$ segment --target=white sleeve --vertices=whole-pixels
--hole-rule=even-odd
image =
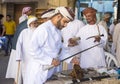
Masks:
[[[23,35],[25,30],[23,30],[20,34],[17,41],[16,48],[16,60],[19,61],[17,60],[22,60],[22,56],[23,52],[22,53],[23,48],[22,50],[23,39]]]
[[[47,31],[43,28],[43,29],[38,30],[40,29],[36,30],[38,29],[36,29],[33,34],[30,44],[30,48],[28,49],[30,49],[28,53],[31,55],[29,56],[31,56],[35,59],[39,60],[40,63],[44,65],[50,65],[52,61],[53,57],[52,59],[50,56],[44,54],[47,54],[43,51],[44,47],[45,44],[47,39],[48,39],[48,35]]]
[[[67,47],[63,47],[62,45],[62,49],[60,54],[60,58],[58,59],[63,60],[71,56],[69,53],[69,49]],[[66,60],[65,61],[65,62],[70,63],[73,57],[70,58]]]
[[[116,24],[113,35],[113,44],[116,50],[117,46],[117,42],[119,37],[120,27],[120,23],[119,23],[117,24]]]

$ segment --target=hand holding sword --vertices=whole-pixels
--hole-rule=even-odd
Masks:
[[[103,43],[98,43],[100,44],[97,44],[88,48],[74,54],[60,61],[60,63],[70,58],[75,56],[76,55],[84,52],[97,46]],[[42,70],[48,70],[54,67],[54,65],[49,65],[43,68],[45,69]],[[57,66],[57,65],[56,64],[56,66]]]
[[[53,58],[52,61],[51,65],[47,65],[43,66],[43,70],[46,71],[44,70],[48,70],[61,64],[60,63],[60,62],[57,58]]]
[[[57,59],[53,58],[51,65],[56,66],[58,66],[60,63],[61,62]]]
[[[91,38],[95,38],[94,42],[100,42],[102,36],[103,38],[104,34],[99,35],[91,36],[85,39],[87,40]]]
[[[43,70],[45,70],[50,69],[59,65],[61,65],[59,64],[62,62],[57,59],[53,58],[51,65],[44,66]],[[79,64],[79,60],[78,57],[73,57],[73,60],[72,58],[71,63],[75,64]]]

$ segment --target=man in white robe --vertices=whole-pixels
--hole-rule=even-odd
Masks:
[[[27,19],[28,17],[31,13],[31,7],[24,7],[22,11],[22,13],[23,17],[22,15],[20,21],[19,19],[20,23],[17,27],[13,38],[12,41],[12,49],[10,55],[8,64],[6,74],[6,78],[14,78],[16,82],[16,77],[17,73],[16,75],[17,71],[18,63],[16,61],[16,46],[17,40],[19,35],[23,29],[27,28]]]
[[[103,21],[102,19],[99,23],[99,25],[102,25],[105,29],[107,32],[108,34],[109,32],[108,33],[109,26],[107,25],[107,21],[108,23],[111,17],[112,16],[108,13],[105,13],[103,17]]]
[[[80,49],[83,50],[95,45],[101,43],[102,41],[102,45],[97,46],[86,51],[82,53],[81,52],[80,65],[83,68],[89,68],[94,67],[92,68],[106,67],[105,58],[105,56],[103,48],[105,46],[107,39],[107,33],[105,29],[104,30],[103,26],[96,24],[96,12],[98,11],[93,8],[89,7],[87,8],[84,10],[83,9],[83,13],[85,16],[88,24],[86,25],[82,28],[80,30],[76,36],[77,37],[81,38],[80,42],[79,40],[80,45]],[[71,44],[72,39],[68,40],[70,41]],[[103,34],[105,36],[99,36]],[[92,36],[94,37],[91,37]],[[90,37],[92,38],[89,38]]]
[[[34,31],[37,27],[38,26],[37,19],[35,16],[29,16],[29,18],[27,22],[28,28],[24,29],[20,34],[17,42],[16,49],[16,60],[18,61],[18,65],[19,63],[22,65],[18,66],[18,67],[19,70],[17,70],[21,72],[16,72],[20,74],[16,77],[19,78],[19,77],[22,78],[23,82],[24,80],[24,76],[26,72],[26,70],[27,64],[30,59],[29,55],[27,54],[28,50],[29,42],[30,41]],[[18,78],[17,80],[19,80]]]
[[[111,36],[112,43],[111,44],[111,51],[110,51],[112,55],[113,53],[114,57],[116,55],[115,52],[115,48],[113,42],[113,36],[116,24],[117,24],[117,20],[113,20],[115,21],[110,25],[109,32]]]
[[[21,21],[19,25],[17,26],[16,31],[14,35],[14,37],[12,43],[12,48],[9,60],[7,69],[6,74],[6,78],[14,78],[16,82],[17,78],[16,80],[17,77],[15,76],[17,76],[18,62],[16,62],[16,46],[18,38],[22,30],[26,29],[27,27],[28,16],[30,15],[31,11],[32,8],[30,7],[24,7],[22,11],[22,12],[23,17],[22,15],[20,21]],[[47,13],[48,15],[46,16],[43,14],[46,14],[46,13],[42,14],[46,17],[46,18],[50,18],[52,16],[49,16],[49,10]],[[25,14],[25,18],[24,16]]]
[[[104,49],[109,52],[110,52],[110,48],[111,50],[110,46],[110,42],[109,41],[111,40],[111,36],[109,32],[109,28],[111,24],[110,22],[111,16],[109,13],[105,13],[103,17],[103,20],[99,22],[99,25],[102,25],[105,29],[107,32],[108,36],[108,40]]]
[[[71,55],[75,54],[80,51],[80,49],[79,45],[70,47],[68,44],[69,44],[68,41],[69,39],[75,37],[78,32],[85,24],[81,21],[77,19],[72,20],[74,21],[69,22],[67,26],[66,27],[62,29],[62,32],[63,44],[66,50],[67,48],[70,55]],[[72,69],[72,64],[71,63],[69,64],[65,62],[64,62],[63,66],[63,70]],[[79,53],[78,55],[75,56],[79,58],[80,56],[80,55]],[[64,67],[64,65],[65,65],[65,66]]]
[[[55,10],[51,19],[44,23],[39,26],[38,27],[34,32],[34,33],[30,42],[30,45],[29,52],[28,52],[31,57],[31,59],[29,61],[27,68],[27,72],[25,77],[25,81],[24,84],[41,84],[45,83],[46,80],[51,77],[54,72],[55,68],[55,67],[49,70],[44,70],[44,67],[47,66],[58,66],[60,64],[59,57],[60,51],[62,47],[61,37],[61,33],[60,30],[64,27],[66,26],[69,21],[73,20],[73,16],[72,18],[73,13],[71,12],[69,8],[63,7],[57,7]]]
[[[119,67],[120,65],[120,23],[116,24],[116,25],[114,29],[113,38],[113,44],[115,51],[114,49],[116,57],[118,61]]]
[[[22,15],[19,19],[19,23],[23,22],[23,21],[27,19],[24,19],[29,17],[27,16],[30,16],[32,12],[32,8],[30,7],[24,7],[22,10]]]

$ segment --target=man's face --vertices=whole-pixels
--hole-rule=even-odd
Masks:
[[[37,28],[38,24],[37,20],[32,22],[31,21],[30,26],[32,28]]]
[[[58,19],[57,24],[57,28],[61,30],[63,28],[67,26],[67,22],[68,24],[70,20],[66,19],[66,18],[62,16]]]
[[[6,18],[7,21],[10,21],[11,19],[8,15]]]
[[[96,15],[92,13],[89,13],[85,14],[86,19],[88,24],[95,24],[96,22]]]
[[[30,8],[30,10],[25,13],[28,15],[28,16],[32,14],[32,10]]]

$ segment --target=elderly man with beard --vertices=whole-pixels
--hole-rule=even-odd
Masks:
[[[23,29],[27,28],[27,21],[28,17],[27,12],[30,11],[31,11],[31,7],[24,7],[22,11],[22,14],[26,13],[25,18],[24,16],[20,19],[20,23],[17,27],[13,38],[12,41],[12,50],[11,51],[9,60],[7,69],[6,74],[6,78],[14,78],[16,81],[15,77],[16,79],[16,74],[18,65],[16,61],[16,45],[19,35]],[[23,12],[23,10],[24,10],[24,11]],[[30,14],[29,13],[29,15],[30,15]]]
[[[81,52],[80,65],[83,68],[92,68],[90,67],[95,68],[106,67],[105,58],[105,56],[103,48],[105,46],[108,36],[107,38],[107,33],[104,27],[100,25],[96,24],[96,14],[97,10],[93,8],[89,7],[85,9],[84,8],[83,13],[86,19],[88,24],[83,27],[78,33],[76,36],[78,39],[78,37],[82,39],[79,41],[80,45],[80,49],[83,50],[88,48],[92,46],[97,44],[102,43],[101,45],[97,46],[86,51],[82,53]],[[72,45],[75,45],[76,41],[77,40],[71,39],[69,40]],[[102,35],[104,36],[99,36]]]
[[[28,53],[30,57],[31,55],[31,61],[30,59],[27,68],[27,70],[25,78],[25,80],[24,84],[41,84],[45,83],[46,80],[52,76],[55,71],[54,71],[56,67],[51,68],[53,69],[48,70],[44,70],[44,67],[47,66],[51,65],[54,66],[58,66],[60,63],[60,57],[58,56],[65,56],[62,52],[60,53],[62,46],[61,38],[61,34],[60,30],[64,27],[67,26],[67,23],[73,20],[73,16],[72,18],[73,13],[69,8],[65,7],[57,7],[53,13],[51,19],[46,22],[42,24],[35,30],[30,42],[30,46]],[[76,63],[76,61],[71,61],[74,63]],[[66,55],[66,56],[70,56],[68,55]]]
[[[21,79],[21,77],[24,82],[24,76],[26,72],[26,67],[28,62],[30,58],[28,54],[27,54],[29,43],[28,43],[31,39],[32,36],[35,29],[37,28],[38,24],[37,19],[38,21],[37,17],[33,16],[29,16],[27,23],[28,28],[24,29],[20,34],[18,38],[17,44],[16,47],[16,59],[18,62],[18,67],[18,71],[20,71],[20,72],[18,72],[16,73],[20,73],[21,72],[21,73],[22,74],[17,75],[17,79],[18,81],[18,78],[20,82]],[[21,66],[21,69],[19,69],[20,68]],[[19,82],[17,81],[16,82],[18,84],[17,82]]]

